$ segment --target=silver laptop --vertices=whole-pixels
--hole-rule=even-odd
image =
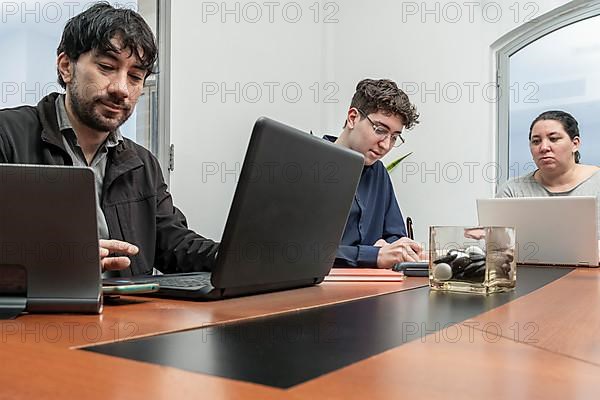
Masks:
[[[597,267],[599,263],[597,224],[598,218],[597,212],[596,197],[550,197],[478,199],[477,204],[479,222],[480,226],[507,226],[516,228],[516,247],[517,262],[525,264],[562,265],[581,265]]]

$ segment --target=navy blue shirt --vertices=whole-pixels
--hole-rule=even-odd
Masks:
[[[376,161],[373,165],[364,167],[361,176],[342,238],[336,256],[336,265],[364,267],[375,267],[377,263],[377,257],[380,248],[372,245],[381,237],[389,243],[406,236],[406,231],[403,217],[399,208],[388,172],[381,161]],[[326,134],[325,139],[334,142],[337,138]]]

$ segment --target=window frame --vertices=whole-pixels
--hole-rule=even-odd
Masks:
[[[170,72],[171,58],[170,50],[171,48],[171,0],[157,0],[157,38],[159,49],[159,55],[157,80],[158,94],[158,104],[155,111],[157,114],[154,118],[157,123],[158,134],[157,135],[157,157],[161,166],[166,183],[169,184],[170,180],[170,173],[174,168],[173,157],[170,139],[170,108],[171,100],[170,96],[171,84],[171,76]]]
[[[600,15],[600,0],[595,0],[584,2],[574,0],[524,24],[496,41],[492,47],[497,49],[495,53],[496,59],[496,74],[497,86],[499,93],[504,95],[498,96],[497,109],[497,150],[496,159],[500,170],[507,172],[499,175],[494,191],[496,192],[499,185],[509,179],[509,134],[510,88],[510,57],[514,54],[530,44],[543,37],[569,25]]]

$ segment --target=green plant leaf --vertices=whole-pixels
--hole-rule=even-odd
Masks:
[[[411,152],[410,152],[393,161],[385,167],[387,168],[388,173],[392,171],[399,163],[408,157],[413,153]]]

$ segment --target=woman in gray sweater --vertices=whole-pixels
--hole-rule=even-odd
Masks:
[[[562,111],[546,111],[538,116],[531,124],[529,134],[529,143],[532,156],[537,168],[534,172],[525,175],[508,181],[500,186],[496,197],[537,197],[560,196],[597,196],[598,217],[600,218],[600,170],[598,166],[579,164],[580,158],[579,149],[581,142],[577,120],[569,113]]]

